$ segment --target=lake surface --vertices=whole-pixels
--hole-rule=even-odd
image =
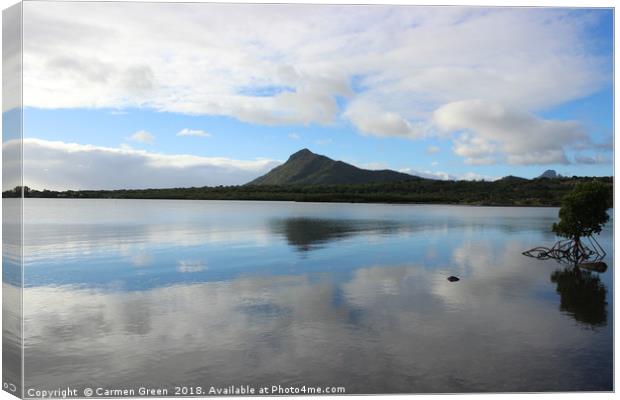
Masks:
[[[25,204],[24,282],[25,388],[91,387],[118,388],[193,386],[343,386],[348,393],[384,393],[612,390],[613,344],[613,282],[612,221],[598,239],[607,252],[607,272],[576,271],[552,260],[541,261],[523,256],[522,251],[557,241],[549,228],[557,218],[557,209],[404,205],[291,203],[285,202],[26,199]],[[452,274],[462,279],[451,284],[446,278]]]

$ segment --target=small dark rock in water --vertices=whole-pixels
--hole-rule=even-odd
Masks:
[[[446,279],[448,279],[448,281],[452,282],[456,282],[460,280],[458,277],[454,276],[450,276]]]

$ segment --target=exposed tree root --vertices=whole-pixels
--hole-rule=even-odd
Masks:
[[[564,263],[576,264],[585,262],[592,263],[601,261],[607,254],[593,236],[587,236],[585,239],[589,240],[590,248],[585,244],[583,240],[579,240],[571,239],[558,241],[551,248],[543,247],[537,247],[521,253],[527,256],[542,260],[549,259],[555,259]]]

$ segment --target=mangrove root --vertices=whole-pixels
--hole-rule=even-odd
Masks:
[[[551,248],[543,247],[537,247],[521,253],[527,256],[542,260],[551,259],[555,259],[561,262],[574,264],[586,262],[590,262],[594,263],[600,261],[607,255],[603,249],[593,236],[588,236],[585,238],[589,241],[590,247],[585,244],[584,241],[571,239],[558,241]]]

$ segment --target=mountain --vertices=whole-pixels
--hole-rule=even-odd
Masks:
[[[341,161],[336,161],[322,155],[316,154],[307,149],[303,149],[291,155],[285,163],[273,169],[266,174],[248,183],[248,185],[287,185],[352,184],[376,183],[415,180],[422,180],[423,178],[390,170],[368,170],[359,168]]]
[[[517,182],[521,182],[528,181],[528,179],[512,175],[508,175],[496,181],[500,181]]]
[[[555,170],[549,169],[539,175],[538,179],[539,178],[546,178],[551,179],[560,178],[560,176]]]

